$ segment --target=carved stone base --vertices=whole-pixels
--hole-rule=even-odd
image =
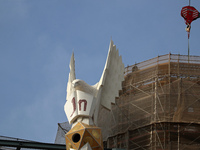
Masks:
[[[66,146],[67,150],[74,149],[78,150],[82,148],[85,144],[89,143],[90,146],[92,150],[103,150],[103,142],[101,133],[101,129],[95,126],[91,126],[83,123],[82,122],[78,122],[65,136],[66,142]]]

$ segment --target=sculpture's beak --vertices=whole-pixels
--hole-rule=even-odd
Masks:
[[[81,84],[79,82],[81,81],[78,79],[74,80],[72,83],[72,87],[75,88],[79,85]]]

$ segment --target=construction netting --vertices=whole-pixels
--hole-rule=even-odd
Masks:
[[[108,148],[113,148],[138,149],[183,149],[187,150],[192,149],[199,149],[200,139],[200,62],[200,56],[194,56],[167,54],[139,63],[129,66],[125,68],[125,80],[123,83],[123,88],[118,99],[116,97],[116,104],[111,106],[113,110],[109,111],[102,107],[100,111],[99,120],[99,124],[102,128],[104,141]]]

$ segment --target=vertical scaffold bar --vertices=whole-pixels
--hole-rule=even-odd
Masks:
[[[180,150],[180,144],[179,146],[180,140],[180,125],[178,123],[178,150]]]
[[[129,149],[129,136],[130,138],[129,134],[129,130],[127,130],[125,137],[126,135],[126,148]]]
[[[171,109],[170,105],[171,95],[171,74],[170,76],[171,72],[170,69],[171,71],[170,61],[171,63],[171,53],[169,53],[168,67],[168,76],[169,80],[168,78],[169,84],[168,82],[169,88],[168,92],[169,90],[169,97],[168,101],[169,105],[168,103],[168,107],[169,111],[168,109],[169,112],[172,111],[169,109]],[[171,138],[171,136],[169,131],[168,138],[169,143],[171,140],[170,136]],[[170,113],[169,114],[169,118],[168,116],[169,120],[171,120],[171,116]],[[170,130],[170,125],[168,125],[168,130]]]
[[[190,55],[190,50],[189,41],[189,37],[188,40],[188,63],[189,65]]]

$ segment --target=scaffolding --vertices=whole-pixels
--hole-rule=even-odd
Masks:
[[[188,63],[188,56],[186,55],[167,54],[165,55],[159,56],[149,60],[129,66],[125,68],[125,80],[123,83],[123,88],[118,99],[116,97],[116,104],[111,106],[113,110],[109,111],[102,107],[100,110],[99,121],[99,126],[102,127],[104,143],[106,148],[122,148],[132,150],[199,150],[200,142],[200,56],[191,56]]]

